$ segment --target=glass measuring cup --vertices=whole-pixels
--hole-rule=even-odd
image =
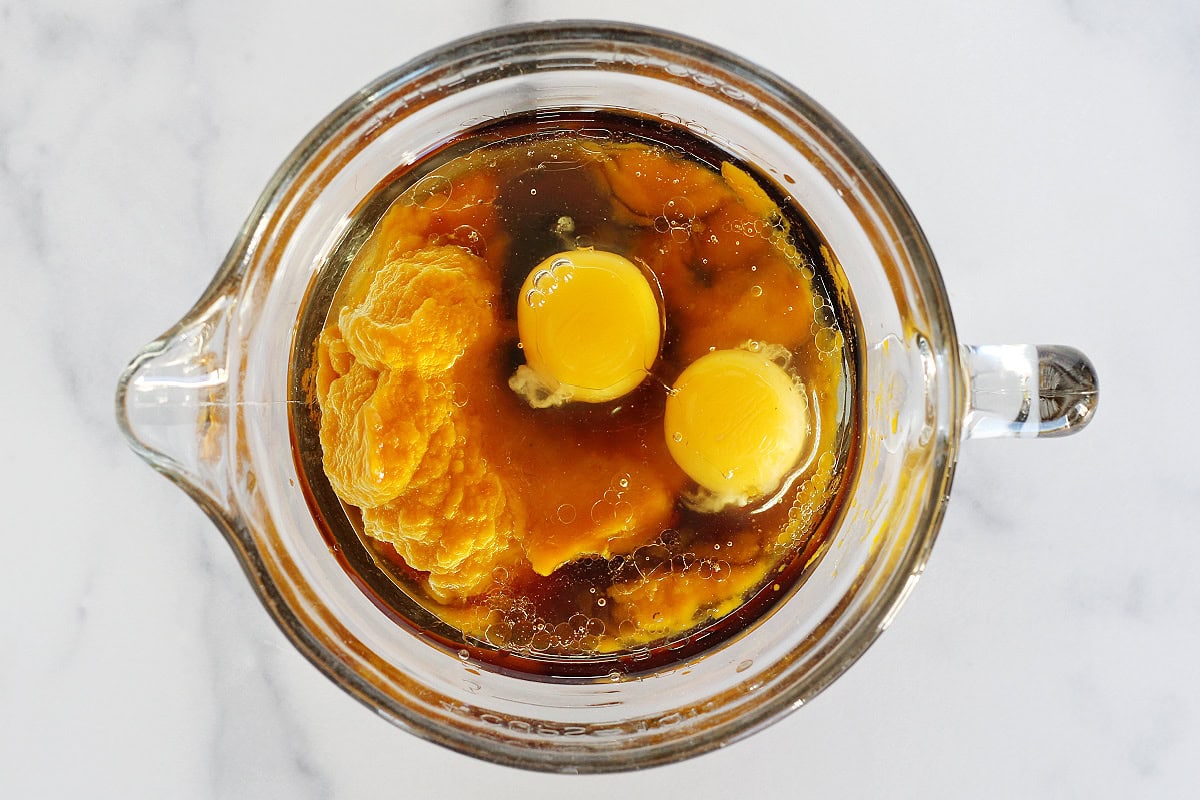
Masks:
[[[1098,398],[1094,371],[1085,357],[1066,347],[959,345],[937,267],[916,221],[877,164],[845,130],[813,101],[771,74],[716,48],[665,32],[612,24],[558,23],[504,29],[452,43],[378,79],[338,108],[301,143],[268,184],[209,289],[182,321],[144,349],[123,373],[117,395],[118,419],[135,450],[194,497],[223,531],[267,609],[300,652],[346,691],[401,727],[476,757],[534,769],[581,772],[626,769],[673,761],[728,743],[801,706],[850,666],[891,620],[922,570],[944,511],[960,443],[965,437],[1050,436],[1077,431],[1091,419]],[[861,331],[862,442],[849,505],[828,551],[793,595],[748,634],[696,659],[642,678],[546,683],[493,673],[436,648],[394,625],[353,583],[313,522],[292,455],[289,374],[295,327],[314,273],[341,240],[353,209],[389,174],[466,128],[509,114],[561,108],[633,110],[686,127],[770,174],[792,178],[787,186],[836,252],[852,288]]]

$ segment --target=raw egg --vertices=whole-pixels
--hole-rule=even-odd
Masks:
[[[693,362],[681,373],[666,401],[664,424],[669,452],[681,469],[699,485],[726,501],[742,503],[775,490],[786,475],[796,467],[808,438],[808,407],[803,386],[767,354],[741,349],[712,351]]]
[[[530,272],[521,288],[517,312],[518,332],[530,375],[520,371],[509,384],[537,405],[551,405],[571,400],[598,404],[616,399],[636,388],[645,378],[658,355],[663,330],[659,305],[648,279],[634,263],[618,254],[597,250],[574,250],[549,257]],[[551,397],[549,402],[535,403],[531,388]]]

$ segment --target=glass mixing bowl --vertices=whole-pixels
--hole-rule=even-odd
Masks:
[[[184,319],[137,354],[119,381],[116,415],[136,452],[194,497],[225,535],[264,605],[295,646],[333,681],[384,718],[427,739],[483,759],[533,769],[583,773],[645,767],[696,755],[758,730],[807,702],[849,667],[886,627],[921,574],[942,518],[961,441],[966,437],[1051,436],[1078,431],[1092,418],[1098,397],[1094,369],[1080,353],[1065,347],[959,345],[934,256],[906,204],[875,161],[836,120],[804,94],[763,69],[715,47],[668,32],[608,23],[557,23],[510,27],[465,39],[428,53],[362,88],[318,125],[273,176],[207,291]],[[686,127],[782,182],[827,239],[847,275],[859,317],[860,451],[846,508],[825,555],[793,594],[750,632],[692,660],[642,677],[548,682],[500,674],[430,644],[392,621],[356,586],[313,522],[290,449],[289,367],[298,317],[316,272],[341,239],[353,212],[381,181],[463,130],[505,115],[560,108],[630,110]]]

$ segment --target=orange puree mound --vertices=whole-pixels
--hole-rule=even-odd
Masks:
[[[428,404],[419,416],[409,415],[409,409],[421,408],[422,385],[389,372],[382,376],[359,363],[354,363],[346,374],[332,381],[324,399],[320,434],[324,455],[324,468],[333,488],[343,500],[363,508],[386,502],[405,490],[428,446],[430,433],[439,411]]]
[[[513,503],[501,478],[488,470],[486,460],[481,457],[478,432],[465,419],[457,418],[442,426],[431,440],[423,462],[406,493],[382,506],[363,510],[364,532],[376,539],[391,543],[410,566],[429,573],[429,591],[440,600],[471,596],[491,588],[495,568],[517,561],[521,550],[513,546],[515,534],[522,528],[523,516],[518,505]]]
[[[361,297],[349,296],[336,325],[326,328],[318,343],[317,394],[322,410],[320,433],[325,471],[338,497],[362,509],[366,532],[374,538],[393,543],[413,569],[428,572],[431,591],[441,599],[464,596],[485,586],[495,565],[504,561],[521,517],[512,507],[501,479],[487,473],[477,432],[459,407],[464,404],[455,391],[456,362],[471,345],[486,337],[491,343],[499,323],[493,310],[495,287],[484,276],[483,261],[460,247],[446,246],[418,249],[379,268]]]
[[[447,370],[480,335],[482,329],[494,324],[494,291],[484,277],[482,261],[457,246],[423,248],[388,264],[377,271],[363,301],[340,312],[338,324],[349,350],[363,364],[374,369],[413,370],[425,378]]]

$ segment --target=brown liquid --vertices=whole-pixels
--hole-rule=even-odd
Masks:
[[[358,209],[356,222],[313,283],[298,330],[292,368],[295,394],[311,406],[293,417],[294,450],[313,516],[349,574],[383,612],[429,641],[493,669],[524,676],[566,680],[653,671],[691,659],[750,628],[799,585],[836,522],[855,460],[858,418],[856,329],[848,287],[815,228],[771,180],[687,130],[655,120],[612,114],[565,112],[514,117],[462,135],[415,166],[392,176]],[[486,259],[498,291],[501,334],[487,352],[476,354],[470,405],[493,464],[504,464],[533,524],[552,532],[557,519],[566,538],[597,515],[618,514],[639,489],[638,469],[665,476],[678,491],[668,517],[605,556],[582,556],[543,576],[519,561],[497,567],[489,590],[441,603],[429,591],[426,575],[410,567],[391,545],[364,535],[360,510],[338,500],[323,470],[317,429],[321,412],[311,394],[316,336],[364,280],[362,255],[380,246],[381,220],[395,202],[446,211],[420,231],[427,244],[457,244]],[[508,379],[523,361],[514,323],[519,289],[530,269],[550,255],[581,246],[625,254],[653,275],[665,307],[665,338],[651,376],[630,394],[605,404],[569,403],[559,408],[532,408],[508,388]],[[813,448],[777,492],[740,506],[704,511],[691,484],[666,454],[662,417],[666,390],[685,367],[709,348],[782,345],[810,397]],[[725,195],[730,187],[719,180],[723,163],[750,174],[776,210],[767,218],[751,213],[754,199],[703,209],[713,192],[672,195],[669,181],[700,168]],[[486,176],[484,201],[454,212],[449,184]],[[591,495],[572,452],[585,454],[590,475],[609,458],[624,459]],[[670,596],[682,597],[682,619],[671,625]],[[623,173],[613,161],[642,152],[662,159],[626,158]],[[638,178],[664,179],[644,192],[636,188]],[[596,502],[557,502],[581,493]],[[486,404],[474,383],[490,390]]]

